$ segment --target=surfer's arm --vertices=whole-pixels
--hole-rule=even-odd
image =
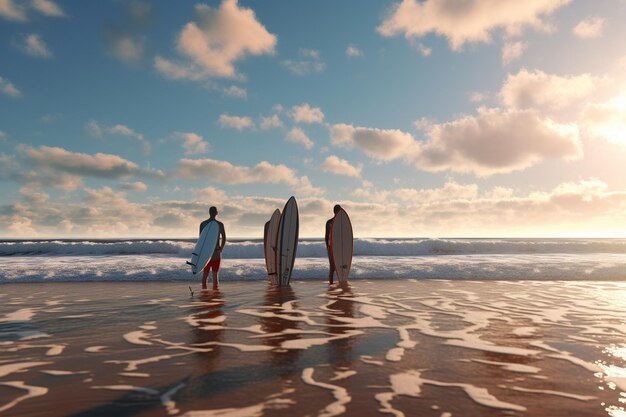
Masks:
[[[225,229],[222,223],[220,223],[220,224],[221,244],[219,248],[220,248],[220,251],[222,251],[226,243],[226,236]]]
[[[327,222],[326,224],[325,237],[325,242],[327,247],[331,246],[330,245],[330,240],[329,242],[330,236],[330,222]]]

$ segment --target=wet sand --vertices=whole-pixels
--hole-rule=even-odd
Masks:
[[[200,291],[196,284],[192,297],[185,283],[83,283],[9,284],[0,286],[0,416],[280,416],[390,415],[401,416],[623,416],[626,399],[626,283],[612,282],[383,280],[356,281],[347,287],[329,287],[322,282],[294,282],[290,288],[275,289],[262,282],[223,282],[220,291]]]

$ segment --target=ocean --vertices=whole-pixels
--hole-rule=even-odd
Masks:
[[[351,273],[351,279],[460,279],[483,280],[618,280],[626,278],[626,239],[490,239],[369,238],[355,239],[353,263]],[[195,239],[145,239],[113,240],[90,239],[78,240],[0,240],[0,282],[9,283],[28,282],[87,281],[196,281],[200,278],[191,274],[190,268],[184,263],[190,258]],[[267,278],[263,256],[263,244],[261,239],[234,239],[228,241],[223,254],[221,280],[263,280]],[[328,264],[323,239],[303,239],[299,242],[293,280],[312,280],[325,279],[328,274]]]

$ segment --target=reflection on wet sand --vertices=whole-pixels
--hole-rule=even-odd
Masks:
[[[294,366],[300,353],[298,350],[286,349],[282,348],[283,343],[300,339],[299,329],[299,321],[285,319],[284,316],[291,316],[296,317],[300,314],[292,310],[297,310],[297,298],[293,289],[289,286],[284,286],[268,285],[265,294],[263,306],[263,311],[270,313],[279,313],[276,315],[267,315],[259,316],[257,319],[263,333],[262,340],[262,344],[272,347],[272,350],[268,351],[271,363],[282,379],[289,379],[293,377],[294,373],[298,372]]]
[[[189,392],[198,397],[206,396],[215,393],[215,385],[219,385],[219,381],[216,381],[209,376],[219,367],[222,350],[222,346],[214,342],[223,343],[226,323],[226,317],[222,308],[225,304],[222,292],[218,289],[200,291],[196,301],[198,305],[193,314],[193,318],[198,325],[191,328],[191,346],[197,349],[192,356],[193,362],[192,374],[186,383],[185,392]]]
[[[354,295],[351,287],[348,282],[341,282],[328,288],[326,295],[328,302],[325,307],[328,309],[328,315],[326,316],[327,330],[330,334],[337,335],[342,335],[355,329],[345,322],[337,320],[337,318],[354,318],[354,303],[353,299]],[[326,348],[329,362],[338,375],[345,375],[351,369],[352,361],[352,351],[355,340],[354,338],[340,338],[329,342]]]
[[[207,291],[191,297],[176,284],[153,286],[74,284],[50,287],[32,298],[22,297],[20,287],[4,286],[5,299],[17,304],[0,304],[0,416],[119,416],[316,415],[371,415],[536,416],[567,417],[578,415],[621,417],[626,397],[626,313],[621,300],[626,299],[626,284],[615,282],[596,283],[443,281],[413,281],[357,282],[323,289],[315,283],[299,283],[293,288],[275,287],[262,283],[224,283],[222,291]]]

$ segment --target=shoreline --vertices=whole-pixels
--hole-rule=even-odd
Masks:
[[[153,285],[135,282],[70,283],[51,285],[25,293],[23,286],[0,285],[0,408],[27,394],[34,394],[11,407],[10,415],[74,415],[214,416],[227,411],[233,415],[389,415],[482,415],[542,416],[601,415],[620,406],[621,391],[626,392],[626,353],[622,347],[626,332],[626,282],[583,282],[404,280],[356,281],[344,286],[305,281],[281,289],[262,282],[223,282],[218,291],[197,291],[192,298],[186,284],[163,282]]]

